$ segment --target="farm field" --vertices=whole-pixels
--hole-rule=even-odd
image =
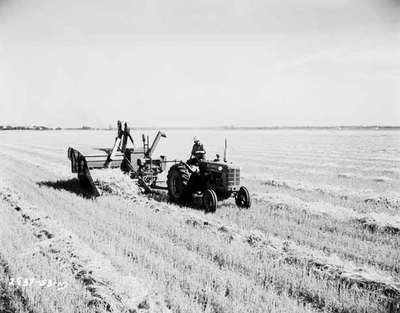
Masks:
[[[249,210],[237,208],[233,198],[222,202],[214,214],[205,214],[199,206],[185,207],[169,203],[165,193],[158,192],[150,196],[142,194],[131,180],[117,170],[93,170],[93,177],[103,194],[94,199],[81,190],[75,175],[71,173],[67,147],[106,148],[113,146],[115,131],[2,131],[0,137],[0,312],[283,312],[333,312],[337,313],[386,312],[400,312],[400,132],[364,130],[231,130],[221,131],[199,130],[169,130],[154,154],[166,155],[168,159],[187,159],[191,149],[193,135],[199,136],[204,144],[209,158],[223,151],[224,138],[228,138],[228,160],[241,165],[242,184],[248,187],[253,203]],[[141,132],[134,131],[134,138],[139,145]]]

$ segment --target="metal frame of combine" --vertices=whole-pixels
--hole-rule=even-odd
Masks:
[[[81,185],[92,190],[94,196],[99,196],[100,192],[94,183],[90,170],[95,169],[120,168],[123,171],[130,174],[131,178],[137,179],[140,186],[148,192],[152,189],[166,189],[166,187],[158,186],[157,181],[158,174],[165,170],[167,161],[165,155],[158,158],[153,158],[153,154],[161,138],[167,136],[162,132],[158,132],[151,146],[148,136],[142,135],[143,147],[134,148],[127,148],[128,139],[130,139],[133,145],[133,140],[130,134],[130,131],[126,123],[123,130],[121,122],[118,122],[118,134],[112,149],[100,149],[94,154],[85,154],[74,148],[68,147],[68,157],[71,162],[71,167],[72,173],[77,173],[78,179]]]

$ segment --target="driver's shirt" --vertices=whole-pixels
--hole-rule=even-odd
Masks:
[[[199,143],[195,143],[193,146],[191,154],[192,156],[196,156],[197,152],[201,151],[202,153],[204,150],[204,154],[206,152],[203,146],[203,144]]]

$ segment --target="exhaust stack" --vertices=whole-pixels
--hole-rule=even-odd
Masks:
[[[225,137],[224,152],[224,160],[223,158],[224,162],[227,162],[227,140]]]

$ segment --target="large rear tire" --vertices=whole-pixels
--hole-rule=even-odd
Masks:
[[[239,190],[236,194],[235,199],[236,205],[241,208],[245,208],[247,209],[251,207],[251,198],[249,192],[247,188],[243,186],[241,186]]]
[[[182,164],[175,164],[170,168],[167,176],[167,180],[168,194],[171,201],[178,202],[182,202],[188,199],[188,193],[190,193],[188,189],[188,183],[190,178],[190,174],[187,168]]]
[[[216,193],[212,190],[211,189],[207,189],[204,193],[203,198],[203,206],[205,210],[206,213],[212,213],[216,211],[217,205],[217,197]]]

